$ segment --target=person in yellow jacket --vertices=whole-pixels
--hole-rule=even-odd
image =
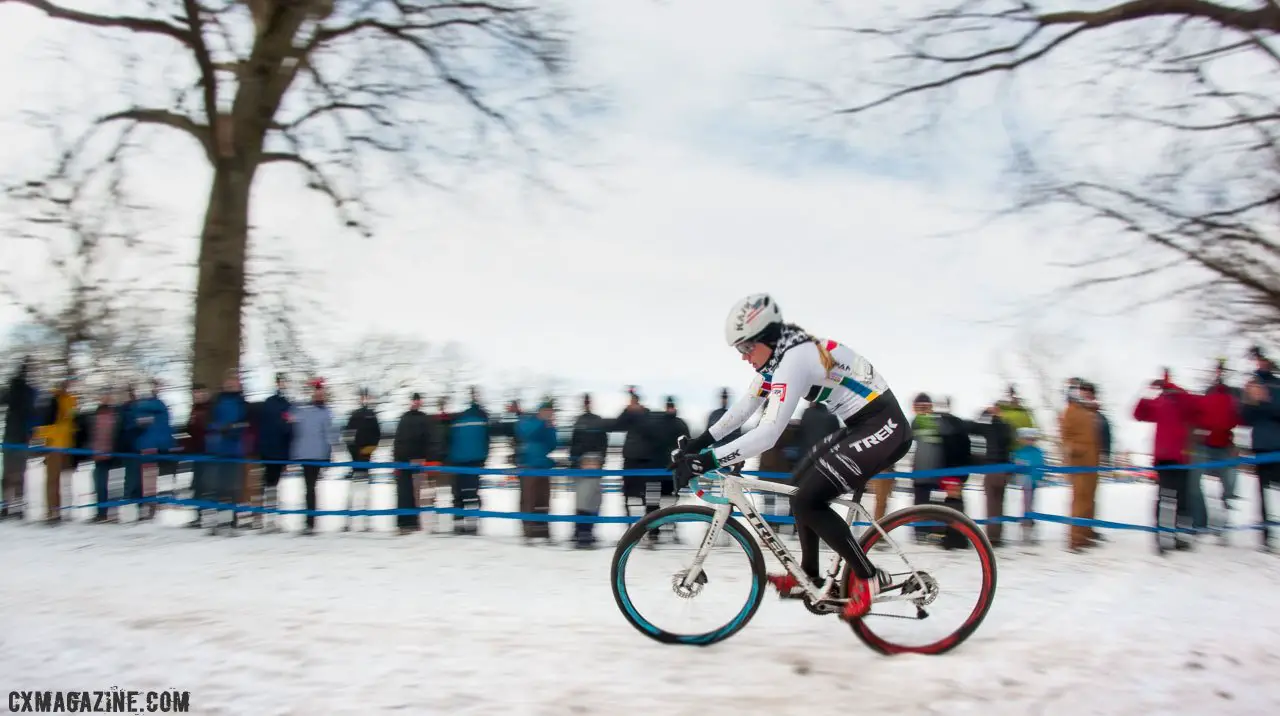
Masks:
[[[36,429],[33,437],[37,444],[49,448],[69,449],[75,446],[76,432],[77,399],[72,392],[73,381],[67,379],[52,395],[49,404],[38,418],[41,423]],[[62,478],[64,469],[70,467],[71,462],[69,454],[58,452],[49,452],[45,454],[46,476],[45,488],[47,521],[52,524],[60,523],[62,502]]]
[[[1012,434],[1013,442],[1010,450],[1015,451],[1028,445],[1023,438],[1018,438],[1018,431],[1022,429],[1038,429],[1033,412],[1024,405],[1020,400],[1014,385],[1009,385],[1006,400],[996,402],[996,408],[1002,421],[1007,424]]]

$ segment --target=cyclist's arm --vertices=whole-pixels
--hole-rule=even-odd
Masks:
[[[768,397],[768,390],[765,386],[763,376],[757,374],[745,394],[735,401],[717,421],[707,429],[714,441],[719,441],[739,428],[755,413]]]
[[[823,378],[816,346],[808,344],[794,347],[786,353],[771,382],[767,406],[757,426],[736,440],[714,449],[713,453],[720,465],[730,465],[760,455],[774,445],[782,435],[801,400],[811,386]]]

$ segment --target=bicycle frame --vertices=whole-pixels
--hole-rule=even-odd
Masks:
[[[690,587],[702,573],[701,567],[712,546],[736,507],[740,511],[757,540],[765,546],[803,587],[813,603],[826,599],[839,574],[842,559],[839,554],[833,555],[824,582],[819,585],[810,580],[791,553],[764,519],[746,494],[747,490],[792,496],[798,487],[733,474],[723,469],[710,474],[718,476],[723,487],[723,496],[707,495],[695,477],[690,480],[689,489],[700,499],[716,506],[712,522],[683,580],[683,586]],[[854,500],[838,498],[831,501],[830,505],[842,505],[851,508],[847,524],[851,529],[860,516],[878,531],[886,542],[901,556],[915,578],[919,579],[918,573],[902,553],[898,546],[860,503]],[[875,602],[906,599],[906,595],[896,596],[881,594]]]

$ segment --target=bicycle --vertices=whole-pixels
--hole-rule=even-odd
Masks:
[[[811,581],[750,500],[746,490],[794,495],[796,487],[742,476],[739,470],[719,470],[709,474],[720,477],[722,496],[706,493],[695,476],[688,485],[691,492],[703,501],[716,506],[680,504],[657,510],[637,521],[623,535],[612,558],[611,579],[614,598],[627,621],[641,633],[662,643],[707,646],[724,640],[740,631],[755,615],[766,593],[766,572],[761,542],[805,588],[802,600],[810,612],[821,615],[838,613],[846,603],[850,569],[838,554],[833,555],[822,585]],[[858,490],[851,499],[839,498],[831,503],[851,508],[848,520],[851,530],[858,522],[869,526],[859,537],[859,544],[868,552],[879,545],[888,545],[906,565],[906,572],[890,573],[893,581],[874,599],[872,612],[850,623],[853,632],[865,645],[882,654],[915,653],[937,655],[953,650],[974,633],[990,610],[997,583],[996,561],[988,538],[973,520],[953,508],[933,504],[912,506],[893,512],[876,522],[860,503],[863,490]],[[749,595],[741,609],[728,621],[714,628],[686,635],[658,628],[637,609],[624,581],[635,548],[650,530],[681,521],[710,524],[691,561],[671,575],[671,590],[686,603],[698,597],[712,580],[702,566],[723,534],[745,551],[751,570]],[[958,629],[919,647],[892,642],[869,625],[874,617],[924,620],[930,617],[929,607],[943,594],[939,581],[929,572],[916,568],[888,532],[909,525],[928,542],[941,525],[941,534],[949,538],[962,537],[974,548],[983,571],[978,601]],[[915,616],[876,613],[875,606],[896,601],[914,608]],[[735,507],[746,520],[746,530],[733,512]]]

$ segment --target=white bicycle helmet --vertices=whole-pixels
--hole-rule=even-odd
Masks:
[[[767,293],[749,295],[735,303],[726,320],[725,329],[726,342],[732,347],[744,342],[756,339],[770,327],[782,323],[782,316],[777,305]]]

